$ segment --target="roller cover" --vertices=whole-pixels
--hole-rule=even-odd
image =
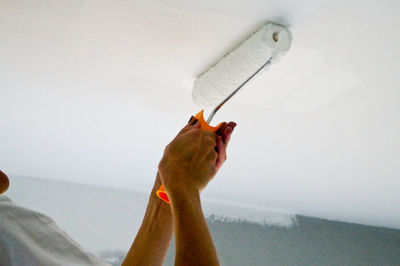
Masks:
[[[272,59],[271,64],[276,62],[287,52],[290,47],[292,39],[291,33],[283,26],[271,23],[267,23],[242,42],[235,48],[225,55],[214,65],[209,68],[198,77],[194,83],[192,96],[195,103],[203,108],[212,107],[216,106],[249,77],[261,67],[270,58]]]

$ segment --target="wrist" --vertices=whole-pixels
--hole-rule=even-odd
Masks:
[[[162,200],[158,197],[156,193],[162,184],[159,172],[157,172],[157,174],[156,179],[149,198],[149,202],[148,205],[152,207],[151,208],[160,210],[160,212],[167,215],[171,215],[171,208],[169,204],[167,204]]]
[[[164,188],[167,194],[171,204],[172,204],[172,201],[179,202],[183,201],[187,201],[200,200],[200,192],[199,188],[195,186],[195,184],[189,182],[185,182],[187,179],[187,177],[181,173],[171,173],[171,171],[166,174],[159,170],[160,181],[162,178]],[[170,180],[174,180],[174,182],[167,182]],[[160,187],[157,187],[156,189],[156,190]]]
[[[171,207],[170,205],[166,203],[156,195],[156,190],[152,190],[149,200],[149,201],[148,205],[151,206],[152,209],[157,210],[164,216],[171,215]]]
[[[200,202],[200,192],[197,188],[188,186],[178,187],[180,186],[176,186],[168,189],[167,192],[171,202],[172,206],[183,203],[190,202]]]

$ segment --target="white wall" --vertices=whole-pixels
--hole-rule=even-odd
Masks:
[[[288,0],[218,2],[212,1],[147,1],[0,1],[0,168],[7,173],[85,183],[137,189],[150,189],[162,149],[198,108],[190,101],[191,85],[194,78],[227,50],[267,19],[290,25],[294,38],[292,49],[279,64],[261,76],[221,110],[215,120],[235,120],[238,124],[232,139],[227,164],[205,193],[209,196],[225,198],[234,202],[274,207],[305,215],[400,228],[400,198],[398,194],[400,166],[400,122],[399,87],[400,37],[398,32],[400,7],[396,1],[310,1],[306,4]]]

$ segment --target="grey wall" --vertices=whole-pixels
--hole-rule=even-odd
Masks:
[[[238,221],[226,221],[209,218],[208,222],[222,265],[366,265],[400,265],[400,230],[376,227],[318,219],[309,217],[297,216],[295,223],[292,227],[278,226],[269,226]],[[76,240],[85,248],[97,254],[115,265],[119,265],[131,244],[142,219],[148,195],[147,193],[66,183],[54,181],[23,177],[12,177],[10,190],[5,194],[18,204],[45,213],[51,217]],[[167,256],[165,265],[173,265],[174,251],[173,245]]]
[[[219,257],[223,265],[354,265],[400,265],[400,231],[391,229],[330,221],[300,216],[298,225],[291,228],[264,226],[238,222],[208,221],[217,248]],[[168,255],[166,265],[173,265],[173,249]]]

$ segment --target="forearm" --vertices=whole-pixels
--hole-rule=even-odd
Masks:
[[[193,191],[182,190],[177,193],[170,193],[171,197],[172,212],[174,224],[176,249],[175,265],[219,265],[216,251],[209,231],[202,211],[199,192],[195,190]]]
[[[151,193],[149,201],[143,221],[138,233],[122,265],[162,265],[164,259],[167,252],[172,237],[173,227],[171,208],[169,204],[167,204],[158,198],[155,193],[156,189],[162,184],[157,180]]]

